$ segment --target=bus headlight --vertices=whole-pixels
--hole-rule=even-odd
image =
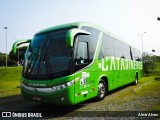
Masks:
[[[56,91],[66,88],[74,84],[74,80],[71,81],[66,83],[64,83],[64,84],[52,87],[52,89],[54,89]]]
[[[58,85],[53,87],[47,88],[42,88],[34,87],[26,86],[25,84],[21,83],[21,88],[23,88],[29,91],[35,92],[35,88],[37,93],[39,92],[40,93],[50,93],[61,90],[70,86],[74,84],[74,80],[71,81],[60,85]]]

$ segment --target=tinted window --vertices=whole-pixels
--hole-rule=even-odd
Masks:
[[[123,50],[124,58],[129,59],[131,59],[130,50],[130,46],[126,45],[127,44],[122,43],[123,45],[123,49],[122,47]]]
[[[50,79],[58,77],[61,77],[70,74],[70,70],[71,70],[70,66],[71,54],[71,48],[67,48],[66,45],[66,32],[69,30],[65,30],[61,31],[53,32],[41,34],[36,35],[32,41],[31,45],[29,46],[32,48],[32,52],[30,55],[30,57],[26,57],[30,54],[28,52],[26,55],[25,62],[23,72],[23,76],[30,79]]]
[[[132,47],[128,45],[108,35],[104,33],[103,35],[101,49],[99,56],[99,59],[101,59],[107,56],[115,56],[121,58],[123,58],[131,60],[135,60],[140,61],[141,59],[141,54],[138,50],[131,48]]]
[[[44,41],[45,41],[47,35],[45,34],[40,34],[42,35],[34,36],[34,38],[31,42],[31,46],[33,47],[37,47],[42,46]]]
[[[96,49],[99,36],[100,31],[96,29],[90,27],[82,26],[81,30],[82,29],[83,29],[91,33],[90,35],[85,35],[84,34],[83,39],[85,39],[85,42],[86,40],[89,44],[89,62],[92,62],[93,58],[95,54]],[[82,40],[82,37],[81,38]]]
[[[88,62],[88,47],[87,42],[78,42],[77,52],[76,57],[76,65],[79,64],[87,64]]]
[[[103,35],[101,50],[100,56],[104,55],[103,56],[103,57],[110,56],[114,56],[114,39],[106,34]]]
[[[114,41],[115,49],[115,56],[122,58],[129,59],[131,59],[130,48],[131,47],[122,42],[118,40],[116,40]]]
[[[141,52],[133,48],[132,47],[133,59],[133,60],[140,61],[142,60],[142,57]]]

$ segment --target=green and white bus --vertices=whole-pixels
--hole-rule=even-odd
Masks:
[[[61,105],[74,105],[82,102],[92,98],[96,98],[98,100],[102,100],[108,92],[117,88],[125,85],[131,83],[137,84],[142,75],[142,57],[141,52],[122,41],[107,31],[91,23],[77,22],[78,23],[73,23],[61,25],[42,30],[35,34],[32,40],[29,39],[25,40],[19,40],[13,44],[13,52],[16,53],[17,46],[24,43],[29,43],[29,46],[25,54],[24,62],[21,81],[21,92],[24,98],[30,100]]]

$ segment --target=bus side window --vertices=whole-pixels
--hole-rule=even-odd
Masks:
[[[76,58],[76,65],[88,64],[88,53],[89,55],[88,50],[88,42],[83,42],[85,41],[80,42],[79,40],[78,44]]]
[[[103,35],[101,47],[100,54],[99,55],[99,59],[101,59],[108,56],[114,56],[114,38],[113,38],[108,35],[104,33]]]
[[[89,63],[88,64],[92,62],[94,58],[95,52],[96,54],[96,49],[99,37],[100,31],[94,28],[86,26],[82,26],[81,29],[83,29],[91,33],[92,34],[83,36],[83,39],[81,40],[85,41],[89,42],[88,43],[89,48],[88,46],[89,57]],[[84,39],[85,37],[85,40]]]
[[[101,50],[100,51],[98,59],[100,60],[104,58],[104,57]]]

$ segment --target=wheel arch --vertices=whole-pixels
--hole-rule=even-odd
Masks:
[[[101,75],[99,78],[97,85],[102,78],[105,82],[106,84],[106,89],[108,92],[109,88],[108,77],[105,75]]]

